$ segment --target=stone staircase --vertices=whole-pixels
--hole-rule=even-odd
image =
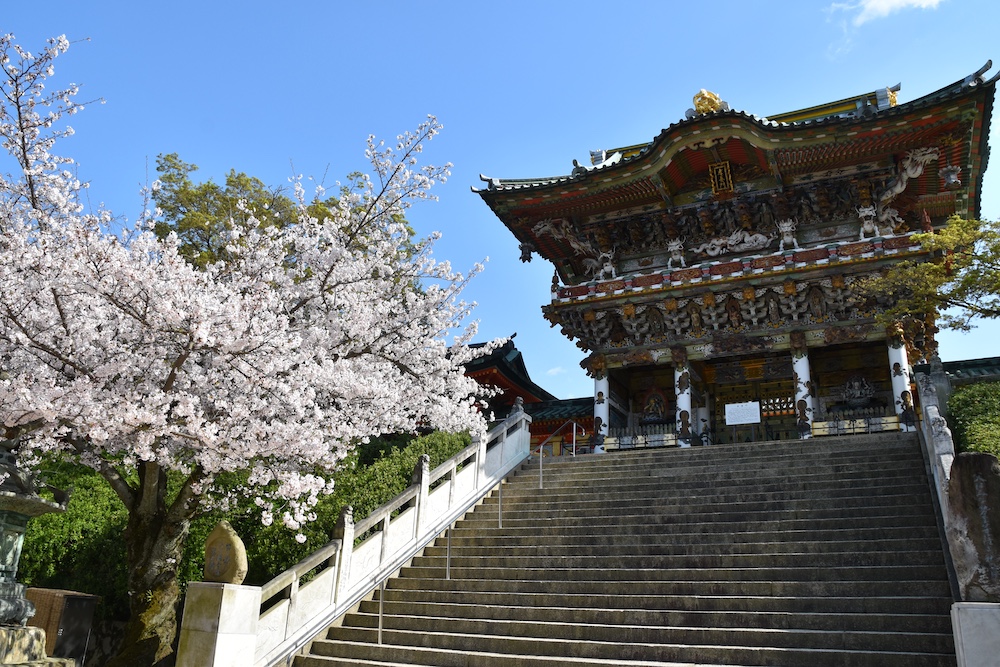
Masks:
[[[545,461],[544,490],[539,490],[537,458],[527,464],[503,486],[501,529],[496,491],[452,530],[450,578],[446,578],[447,538],[440,538],[386,586],[380,644],[378,592],[294,660],[295,667],[405,666],[567,667],[573,665],[746,665],[886,667],[955,666],[950,616],[951,592],[918,442],[913,434],[881,435],[629,452]]]

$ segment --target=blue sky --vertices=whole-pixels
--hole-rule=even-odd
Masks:
[[[590,150],[646,142],[683,117],[700,87],[716,92],[734,108],[764,116],[811,106],[902,82],[901,103],[929,93],[971,73],[1000,54],[994,44],[1000,4],[991,0],[874,0],[863,2],[591,2],[291,2],[88,2],[53,0],[5,6],[0,25],[30,51],[39,49],[46,37],[62,34],[79,43],[57,61],[57,85],[72,81],[82,85],[81,100],[104,98],[72,120],[77,133],[58,150],[78,160],[80,177],[91,182],[90,198],[131,219],[139,213],[139,186],[154,178],[155,155],[174,151],[218,182],[231,167],[278,186],[295,173],[327,178],[328,183],[364,167],[364,141],[369,132],[389,139],[434,113],[445,127],[424,153],[427,162],[454,162],[452,179],[436,190],[441,201],[418,205],[409,217],[420,234],[443,232],[434,254],[464,269],[488,256],[487,270],[473,281],[466,295],[479,303],[480,340],[515,333],[533,379],[560,397],[591,395],[593,385],[578,366],[582,353],[541,318],[540,306],[548,301],[552,267],[541,259],[522,265],[514,238],[469,188],[480,185],[478,174],[511,178],[569,174],[574,158],[586,163]],[[988,322],[971,334],[941,335],[944,360],[995,356],[1000,325]],[[988,169],[982,201],[983,218],[1000,216],[1000,163]]]

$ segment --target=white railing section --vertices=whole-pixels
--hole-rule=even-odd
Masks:
[[[428,457],[422,457],[410,486],[401,494],[354,525],[349,507],[342,513],[332,541],[260,588],[225,584],[190,584],[189,594],[219,596],[219,605],[186,604],[176,667],[223,664],[233,667],[270,667],[291,664],[292,657],[338,618],[353,607],[462,516],[529,456],[531,417],[520,410],[433,471],[428,471]],[[198,607],[223,606],[217,613],[225,619],[227,601],[243,590],[251,594],[241,599],[259,599],[261,612],[238,628],[223,629],[225,623],[204,618]],[[207,643],[230,656],[224,663],[205,662]],[[246,642],[253,636],[257,639],[251,660]],[[191,656],[185,655],[184,634],[190,635]],[[247,650],[247,659],[232,660],[233,653]],[[242,646],[228,646],[240,636]]]

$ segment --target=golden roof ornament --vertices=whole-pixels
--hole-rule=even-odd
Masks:
[[[687,109],[686,118],[692,118],[696,116],[721,111],[727,111],[730,109],[729,105],[716,94],[705,89],[701,89],[693,98],[694,109]]]

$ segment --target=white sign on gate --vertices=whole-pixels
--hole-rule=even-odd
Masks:
[[[725,405],[725,414],[726,424],[730,426],[761,423],[761,419],[760,402],[754,402],[734,403]]]

